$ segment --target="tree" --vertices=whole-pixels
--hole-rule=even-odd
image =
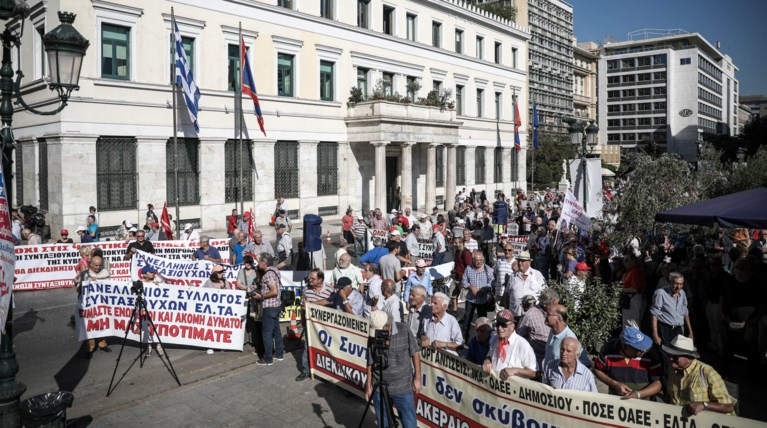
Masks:
[[[471,4],[502,18],[515,22],[516,20],[517,9],[512,4],[511,0],[499,0],[495,2],[491,3],[487,3],[477,4],[477,0],[470,0]]]
[[[527,150],[527,167],[528,181],[533,182],[532,171],[532,164],[533,154],[535,157],[535,182],[533,183],[537,188],[550,186],[561,178],[562,168],[562,161],[572,159],[576,157],[576,151],[570,142],[569,136],[565,134],[556,133],[541,131],[539,134],[539,149],[532,148],[532,136],[530,136],[530,149]],[[539,170],[543,171],[539,176]],[[545,174],[548,170],[548,176]]]
[[[704,199],[708,199],[755,188],[767,186],[767,147],[759,147],[753,155],[746,154],[742,162],[731,161],[729,154],[722,150],[717,150],[713,144],[707,144],[703,146],[697,174],[697,179],[700,193]]]

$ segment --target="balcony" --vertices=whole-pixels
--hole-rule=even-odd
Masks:
[[[411,104],[402,104],[394,102],[379,100],[362,102],[355,104],[347,109],[347,118],[354,118],[359,119],[368,117],[371,118],[375,117],[379,118],[383,117],[406,120],[425,121],[444,121],[446,122],[455,121],[456,113],[453,109],[445,109],[441,111],[438,107],[432,107],[423,105]]]

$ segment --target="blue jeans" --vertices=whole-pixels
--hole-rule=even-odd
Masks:
[[[478,304],[467,301],[465,303],[464,326],[464,338],[467,339],[471,336],[469,334],[475,310],[477,311],[477,317],[487,317],[488,308],[486,303]]]
[[[397,395],[390,395],[391,401],[396,408],[399,415],[401,424],[403,428],[409,428],[417,426],[414,398],[413,391]],[[390,426],[384,410],[382,408],[380,398],[378,392],[374,392],[374,406],[376,415],[376,424],[379,420],[383,420],[383,428]]]
[[[354,241],[355,254],[357,257],[361,257],[366,251],[366,244],[364,240],[366,238],[355,238]]]
[[[443,252],[435,253],[432,262],[432,266],[436,266],[442,264],[444,261],[445,256],[447,252],[445,251]]]
[[[283,358],[284,354],[284,347],[282,334],[280,330],[279,316],[283,306],[279,307],[267,307],[262,309],[262,330],[264,345],[264,355],[263,359],[267,362],[273,362],[273,353],[279,358]]]

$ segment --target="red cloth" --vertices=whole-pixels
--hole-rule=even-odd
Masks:
[[[227,230],[228,234],[232,234],[234,229],[237,227],[237,217],[234,215],[230,215],[228,221],[228,225]]]
[[[248,219],[248,234],[250,242],[254,241],[253,240],[253,236],[255,231],[255,226],[253,221],[254,215],[252,207],[250,210],[250,215]]]
[[[167,209],[167,203],[165,202],[163,206],[163,210],[161,216],[161,226],[168,240],[173,240],[173,234],[169,217]]]
[[[505,360],[506,356],[506,351],[505,347],[509,344],[509,340],[500,340],[499,338],[498,350],[499,360]]]
[[[631,288],[635,289],[639,292],[643,291],[645,284],[645,278],[643,270],[636,264],[632,269],[624,273],[623,280],[623,288],[626,289]]]
[[[351,231],[354,221],[353,217],[348,214],[343,216],[342,221],[342,230],[345,231]]]

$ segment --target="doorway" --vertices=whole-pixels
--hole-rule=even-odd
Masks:
[[[400,209],[401,192],[398,183],[399,174],[398,169],[398,156],[386,156],[386,181],[387,203],[386,212],[389,213],[391,209]]]

